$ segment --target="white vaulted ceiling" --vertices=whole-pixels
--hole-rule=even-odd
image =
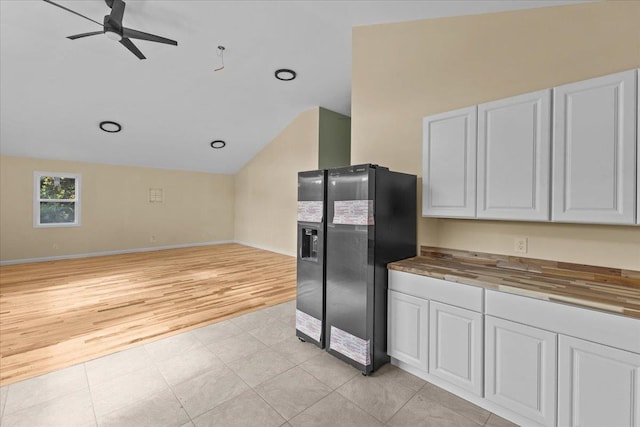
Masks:
[[[353,26],[565,4],[571,1],[284,1],[128,0],[123,22],[124,26],[178,40],[178,47],[133,40],[148,59],[141,61],[119,44],[102,35],[71,41],[66,36],[101,29],[95,24],[40,0],[0,0],[0,98],[0,154],[234,174],[301,112],[318,105],[350,116],[351,82],[351,30]],[[60,4],[100,22],[109,9],[103,0],[60,0]],[[294,82],[280,82],[272,75],[277,68],[293,68],[299,75]],[[123,130],[116,135],[99,131],[98,122],[111,119],[122,124]],[[217,45],[225,45],[224,70],[214,72],[219,63]],[[228,145],[222,150],[212,150],[208,144],[215,139],[224,139]],[[385,52],[380,51],[380,61],[385,61]]]

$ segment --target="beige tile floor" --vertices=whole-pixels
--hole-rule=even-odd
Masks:
[[[295,302],[292,301],[67,368],[45,375],[0,388],[0,423],[2,427],[25,426],[31,427],[104,426],[160,427],[247,426],[407,426],[506,427],[515,425],[389,364],[366,378],[353,368],[309,343],[301,343],[295,336]]]

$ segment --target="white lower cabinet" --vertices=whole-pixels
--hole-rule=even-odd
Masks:
[[[483,389],[483,344],[482,314],[446,304],[431,301],[429,309],[430,314],[429,329],[429,373],[482,397]]]
[[[540,425],[547,426],[556,426],[556,379],[557,334],[544,330],[485,315],[485,343],[486,347],[485,360],[485,398]]]
[[[387,330],[388,352],[390,356],[408,364],[426,371],[428,370],[428,300],[423,299],[390,290],[388,294],[388,326]]]
[[[463,398],[522,426],[565,427],[640,427],[640,319],[583,308],[392,270],[389,276],[388,309],[388,352],[398,366]]]
[[[625,351],[579,339],[560,335],[559,339],[558,426],[599,427],[640,427],[640,354]]]

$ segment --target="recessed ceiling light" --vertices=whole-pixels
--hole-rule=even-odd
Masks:
[[[106,132],[111,133],[115,133],[119,132],[122,128],[122,127],[119,123],[112,121],[101,121],[99,125],[100,129]]]
[[[290,69],[279,69],[275,71],[275,76],[278,80],[285,81],[290,81],[295,79],[297,75],[298,74],[294,71]]]
[[[224,148],[226,146],[226,142],[222,140],[215,140],[210,143],[211,148],[218,149]]]

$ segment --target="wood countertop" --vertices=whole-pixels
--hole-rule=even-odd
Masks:
[[[640,319],[640,271],[619,269],[528,258],[447,249],[422,246],[420,256],[388,264],[389,269],[437,278],[459,283],[545,300],[614,313]]]

